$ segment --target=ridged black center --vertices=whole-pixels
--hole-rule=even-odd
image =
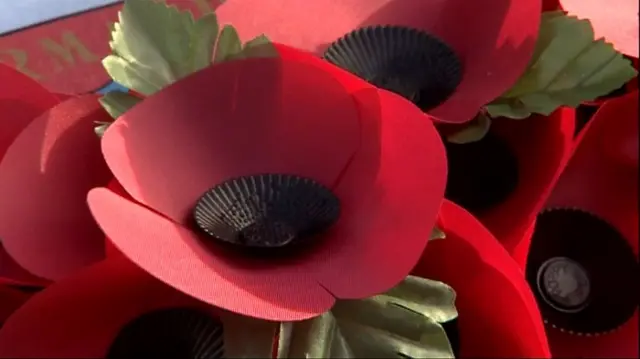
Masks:
[[[206,233],[226,243],[249,249],[275,249],[307,243],[318,234],[327,229],[338,219],[340,212],[340,202],[329,190],[313,180],[296,176],[279,174],[266,174],[238,178],[227,181],[212,188],[201,197],[194,210],[195,223]]]
[[[376,86],[396,93],[412,101],[425,111],[432,109],[448,99],[462,80],[462,65],[456,54],[446,43],[434,36],[415,29],[398,26],[375,26],[358,29],[347,34],[330,45],[324,54],[326,60],[366,80]]]
[[[211,316],[192,309],[182,308],[174,308],[151,312],[143,315],[125,325],[111,345],[106,356],[107,359],[154,358],[207,359],[224,358],[223,328],[221,323]]]
[[[538,217],[527,262],[526,276],[537,297],[545,322],[558,328],[577,333],[592,334],[604,333],[618,328],[631,318],[638,305],[637,283],[638,279],[638,262],[629,244],[619,232],[606,222],[589,213],[572,209],[555,209],[543,212]]]
[[[445,197],[455,203],[463,207],[472,213],[478,215],[503,202],[516,189],[519,178],[519,164],[511,149],[505,141],[490,131],[485,137],[478,141],[469,143],[458,144],[445,141],[448,165],[448,174]]]

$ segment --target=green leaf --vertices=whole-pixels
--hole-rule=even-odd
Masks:
[[[111,124],[112,123],[104,122],[96,122],[96,126],[94,127],[94,131],[96,135],[100,138],[103,137],[105,132]]]
[[[209,66],[218,30],[217,20],[215,14],[208,14],[195,22],[190,12],[181,12],[175,7],[147,0],[127,0],[119,14],[119,21],[114,26],[110,45],[113,53],[103,60],[103,65],[111,77],[117,82],[144,95],[149,95],[193,72]]]
[[[483,113],[479,113],[473,120],[466,124],[463,129],[448,136],[447,137],[447,141],[452,143],[461,144],[475,142],[481,140],[489,131],[491,124],[491,119],[487,115]]]
[[[236,30],[233,26],[229,25],[225,25],[222,30],[219,37],[217,45],[213,62],[215,63],[219,63],[224,61],[235,55],[239,54],[242,50],[242,43]]]
[[[142,101],[142,99],[133,95],[124,92],[114,91],[115,92],[110,92],[102,96],[99,101],[104,109],[110,114],[112,118],[116,119],[140,102]]]
[[[430,238],[430,240],[443,239],[447,238],[446,237],[446,234],[440,229],[436,227],[435,226],[432,230]]]
[[[271,358],[275,339],[279,324],[276,322],[261,320],[236,314],[229,312],[224,312],[220,314],[220,319],[224,327],[224,358],[247,358],[251,359],[258,358]]]
[[[278,347],[278,358],[449,358],[453,358],[452,348],[441,324],[457,317],[455,306],[455,292],[448,286],[440,282],[409,276],[399,285],[387,293],[362,300],[339,300],[331,311],[313,319],[281,325]]]
[[[638,74],[630,62],[603,39],[595,39],[594,31],[589,21],[566,15],[561,12],[543,13],[540,28],[539,37],[530,63],[524,74],[511,89],[486,107],[488,112],[492,117],[502,116],[518,119],[526,118],[533,113],[548,115],[561,106],[576,107],[582,103],[607,94],[621,87]]]

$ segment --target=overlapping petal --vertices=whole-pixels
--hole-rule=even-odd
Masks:
[[[471,2],[462,0],[345,0],[339,2],[328,0],[319,0],[311,2],[303,0],[237,0],[226,2],[219,7],[217,12],[221,21],[233,23],[242,38],[248,39],[263,33],[275,41],[317,53],[324,51],[328,45],[345,34],[359,27],[374,25],[403,25],[426,31],[440,37],[452,47],[461,59],[464,67],[464,77],[456,92],[444,103],[430,112],[441,121],[458,123],[472,120],[479,108],[505,92],[521,75],[529,61],[537,37],[541,6],[541,0],[492,0]]]
[[[0,165],[0,196],[4,199],[0,204],[0,236],[6,250],[16,262],[35,275],[48,279],[57,279],[81,267],[103,258],[104,237],[93,220],[86,205],[86,193],[90,188],[106,184],[111,177],[100,152],[99,142],[93,131],[94,121],[103,121],[109,117],[101,108],[95,96],[90,95],[82,97],[70,99],[39,115],[29,123],[8,148]]]
[[[460,357],[511,358],[549,358],[550,354],[544,331],[543,323],[533,295],[522,275],[522,271],[500,244],[482,224],[462,208],[448,201],[444,201],[440,210],[439,223],[440,227],[446,235],[445,239],[432,241],[429,245],[414,272],[417,275],[442,281],[452,286],[457,293],[456,306],[459,312],[460,350]]]
[[[219,65],[202,71],[149,98],[116,121],[103,137],[103,149],[107,162],[117,179],[133,198],[143,205],[138,205],[104,189],[96,189],[89,194],[89,203],[96,220],[117,248],[143,268],[170,285],[211,304],[243,314],[278,320],[304,319],[320,313],[332,305],[334,297],[359,298],[380,292],[396,284],[410,271],[426,244],[443,193],[446,168],[443,147],[431,122],[411,103],[393,94],[375,89],[326,63],[290,49],[289,55],[276,59],[246,60]],[[286,173],[312,178],[332,189],[341,202],[342,216],[314,252],[296,259],[272,262],[248,260],[207,245],[188,226],[189,211],[203,192],[225,180],[259,173]],[[398,234],[405,239],[402,248],[396,244]]]

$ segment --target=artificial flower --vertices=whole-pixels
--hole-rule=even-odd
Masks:
[[[458,323],[460,336],[460,357],[477,358],[548,358],[550,355],[543,324],[535,299],[524,278],[521,269],[495,238],[482,224],[463,208],[449,201],[444,201],[439,214],[438,226],[446,235],[445,239],[431,241],[412,274],[443,281],[456,290],[456,307],[459,313]]]
[[[444,189],[446,166],[442,144],[432,123],[411,103],[394,94],[373,88],[355,77],[301,51],[296,55],[234,61],[211,66],[156,92],[122,114],[103,134],[102,149],[106,162],[120,184],[137,203],[104,188],[93,189],[87,198],[93,215],[112,243],[135,263],[164,282],[207,303],[241,314],[277,320],[305,319],[322,313],[332,306],[336,298],[361,298],[382,292],[400,282],[417,261],[430,236]],[[288,243],[302,247],[314,245],[310,251],[291,255]],[[250,257],[247,252],[268,257]]]
[[[109,118],[108,114],[102,110],[95,95],[69,99],[49,93],[31,79],[5,66],[0,66],[0,108],[3,116],[0,147],[0,195],[4,199],[0,204],[0,236],[4,249],[12,259],[34,276],[22,280],[41,282],[57,279],[81,267],[104,258],[104,236],[94,222],[86,206],[86,193],[91,188],[108,182],[111,177],[100,152],[99,142],[93,132],[93,122]]]
[[[536,295],[545,321],[553,355],[559,357],[638,357],[638,294],[634,289],[638,280],[638,92],[605,102],[577,139],[575,152],[546,205],[544,211],[538,216],[526,265],[527,278]]]

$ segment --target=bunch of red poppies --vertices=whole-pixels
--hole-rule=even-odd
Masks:
[[[125,2],[105,65],[111,76],[131,89],[130,93],[57,95],[9,67],[0,67],[0,350],[1,358],[122,358],[165,355],[185,358],[276,357],[417,357],[445,332],[447,352],[462,357],[638,357],[638,252],[638,96],[635,72],[638,57],[637,2],[600,10],[601,1],[466,0],[229,0],[202,21],[176,14],[139,23]],[[198,65],[200,42],[216,42],[215,55],[204,52],[206,62]],[[397,329],[408,313],[424,313],[418,325]],[[381,320],[354,319],[344,312],[361,312]],[[166,47],[183,33],[194,41]],[[327,338],[295,339],[305,333],[323,333]],[[454,316],[441,299],[455,298]],[[417,286],[421,277],[433,281],[430,287]]]

